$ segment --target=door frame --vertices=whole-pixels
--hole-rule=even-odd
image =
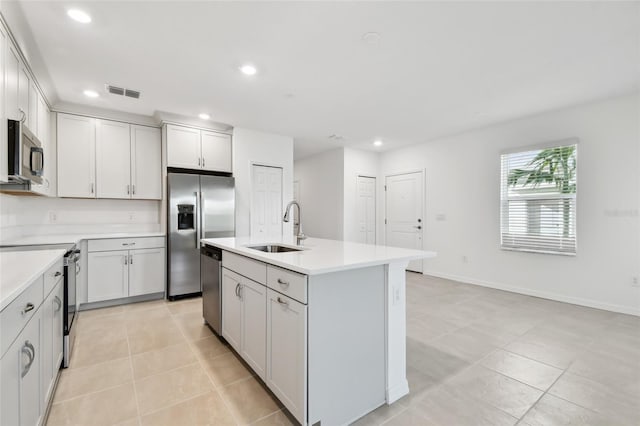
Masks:
[[[387,220],[388,206],[387,183],[387,179],[391,177],[417,173],[421,173],[422,179],[422,201],[421,205],[422,221],[421,237],[422,244],[420,249],[424,251],[426,224],[425,216],[426,208],[426,168],[422,169],[410,169],[405,171],[389,173],[384,175],[384,185],[383,189],[384,193],[384,210],[385,214],[384,221],[384,243],[387,244]],[[419,261],[422,265],[422,270],[421,274],[424,274],[425,269],[424,266],[424,259],[420,259]]]
[[[362,177],[365,178],[369,178],[374,179],[374,241],[373,245],[377,244],[379,239],[377,229],[378,225],[377,221],[378,215],[377,213],[378,209],[378,181],[377,176],[373,176],[367,173],[356,173],[355,186],[356,184],[356,195],[358,195],[358,178]],[[386,210],[386,203],[385,208]],[[356,210],[357,212],[357,205]]]
[[[253,194],[254,170],[254,166],[266,167],[273,168],[277,168],[281,169],[282,176],[280,189],[281,195],[281,213],[282,215],[285,207],[284,200],[284,174],[285,166],[281,164],[272,163],[268,164],[262,161],[258,161],[250,160],[249,165],[250,187],[250,197],[249,202],[250,206],[249,217],[249,232],[251,237],[253,237],[253,226],[252,215],[254,210],[253,199]],[[285,235],[284,234],[284,225],[281,224],[281,236]]]

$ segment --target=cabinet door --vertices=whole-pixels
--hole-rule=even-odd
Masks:
[[[30,114],[30,118],[37,117],[31,122],[36,121],[31,129],[38,137],[42,143],[44,154],[43,183],[39,185],[37,184],[32,184],[32,191],[44,195],[50,196],[53,192],[52,182],[56,182],[53,174],[55,170],[55,149],[49,137],[48,120],[49,111],[42,95],[36,91],[36,99],[34,102],[36,106],[36,111]],[[32,85],[35,91],[35,85]]]
[[[162,183],[161,172],[162,168],[161,159],[161,134],[160,129],[150,127],[131,125],[131,170],[132,198],[137,199],[162,199]]]
[[[20,335],[14,344],[20,353],[20,408],[20,425],[38,425],[44,406],[44,402],[41,398],[40,385],[41,387],[41,365],[42,349],[40,345],[41,321],[41,316],[39,311],[29,322]]]
[[[88,293],[87,302],[94,302],[126,297],[128,296],[128,273],[129,253],[126,249],[121,251],[95,252],[88,254]]]
[[[129,251],[129,296],[134,296],[162,292],[165,290],[165,285],[164,274],[165,268],[164,257],[164,248],[155,248],[149,249],[133,250]]]
[[[3,27],[0,24],[0,182],[6,182],[8,179],[8,145],[6,113],[6,107],[5,103],[6,99],[6,87],[5,89],[7,62],[7,37]]]
[[[307,326],[307,306],[269,289],[267,304],[267,359],[266,384],[298,421],[304,424],[306,418],[307,338],[306,334]]]
[[[126,123],[104,120],[96,120],[96,185],[98,198],[131,198],[130,149],[130,125]]]
[[[184,127],[171,125],[167,125],[167,165],[170,167],[179,167],[184,168],[197,169],[201,167],[200,134],[200,130]]]
[[[19,56],[9,40],[7,40],[6,61],[6,119],[20,120],[23,117],[20,111],[19,98],[19,83],[20,65]]]
[[[47,297],[40,308],[41,322],[41,332],[40,336],[41,350],[41,378],[40,395],[41,401],[47,401],[52,385],[53,369],[53,330],[54,308],[54,299],[55,295],[53,291]]]
[[[58,196],[66,197],[95,198],[95,119],[86,117],[58,113],[57,122],[57,146]]]
[[[25,119],[24,124],[31,129],[32,129],[31,109],[30,104],[31,98],[30,94],[31,86],[31,80],[28,73],[26,69],[20,61],[19,63],[18,86],[18,109],[25,114]]]
[[[37,95],[37,134],[42,143],[49,146],[48,142],[50,141],[48,116],[49,112],[48,108],[43,96],[39,92]],[[46,148],[44,152],[47,152]]]
[[[38,124],[39,119],[38,114],[38,98],[39,94],[34,81],[30,80],[30,83],[28,93],[29,102],[28,109],[29,107],[28,118],[28,126],[31,131],[35,134],[37,138],[41,139],[41,134],[39,133]]]
[[[222,335],[231,345],[236,351],[240,352],[241,348],[242,316],[242,302],[240,298],[240,289],[242,278],[237,274],[224,268],[222,270]]]
[[[20,403],[19,399],[20,393],[20,378],[22,358],[21,350],[24,342],[20,335],[2,358],[0,362],[0,425],[20,425]]]
[[[243,358],[254,370],[260,378],[264,380],[265,376],[266,358],[266,287],[249,279],[243,278],[240,293],[242,301],[242,335],[241,354]]]
[[[207,170],[226,172],[232,172],[232,162],[231,137],[232,136],[213,132],[201,131],[201,141],[202,163],[202,167]]]

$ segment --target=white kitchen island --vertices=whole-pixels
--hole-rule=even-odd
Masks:
[[[203,244],[222,249],[222,335],[254,370],[301,424],[315,426],[348,424],[385,403],[390,404],[410,392],[406,378],[406,295],[405,270],[410,260],[433,257],[436,253],[321,239],[307,239],[301,251],[270,253],[250,248],[267,243],[247,238],[202,239]],[[296,248],[291,240],[268,242]]]

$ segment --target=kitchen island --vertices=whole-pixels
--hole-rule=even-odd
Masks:
[[[340,425],[350,423],[385,403],[390,404],[410,392],[406,378],[406,327],[405,270],[410,260],[434,257],[436,253],[321,239],[308,239],[303,247],[296,247],[291,240],[266,242],[245,238],[202,239],[202,244],[222,249],[222,335],[265,383],[302,425]],[[275,244],[296,251],[265,252],[266,246]]]

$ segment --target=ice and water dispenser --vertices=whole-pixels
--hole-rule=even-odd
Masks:
[[[178,230],[194,229],[195,225],[194,206],[193,204],[178,204]]]

